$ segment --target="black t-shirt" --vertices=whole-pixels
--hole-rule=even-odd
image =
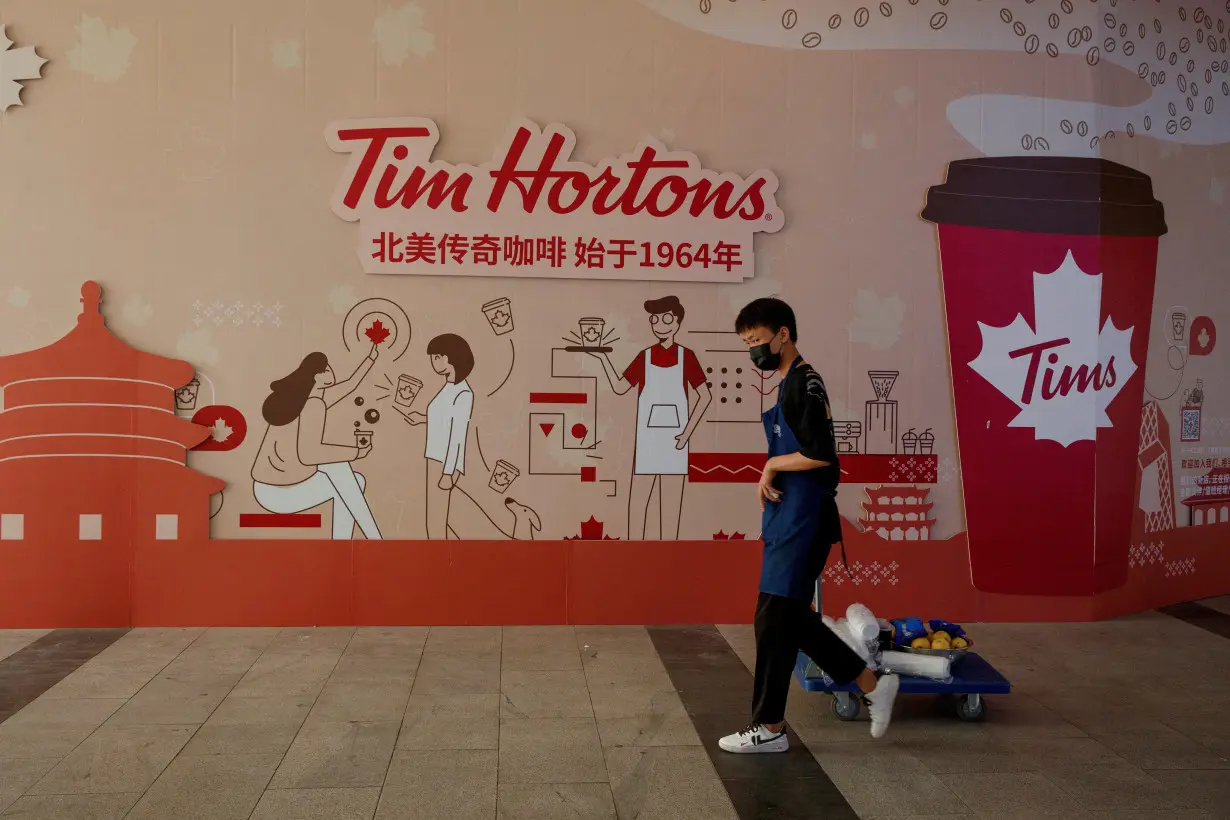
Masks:
[[[840,468],[836,448],[833,421],[826,388],[822,378],[810,365],[804,362],[791,370],[781,385],[781,400],[782,412],[786,422],[799,442],[799,452],[808,458],[828,462],[828,466],[817,468],[816,472],[825,486],[835,492],[840,480]]]

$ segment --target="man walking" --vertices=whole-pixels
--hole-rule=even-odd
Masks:
[[[835,500],[840,473],[827,394],[822,378],[798,353],[796,320],[792,309],[780,299],[764,298],[751,302],[739,312],[735,325],[757,369],[782,375],[775,405],[762,416],[768,443],[768,458],[757,488],[762,514],[763,561],[757,608],[755,616],[756,656],[751,726],[720,740],[720,748],[731,753],[784,752],[789,747],[785,726],[785,707],[798,652],[802,650],[837,684],[855,682],[868,698],[872,737],[881,738],[887,730],[900,679],[893,675],[876,676],[845,642],[822,622],[821,614],[810,609],[814,586],[825,565],[832,544],[841,541],[841,523]]]

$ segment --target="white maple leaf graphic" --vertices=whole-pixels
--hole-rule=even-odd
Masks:
[[[229,439],[232,433],[232,429],[222,418],[218,418],[213,425],[209,428],[211,437],[215,442],[222,443]]]
[[[847,325],[850,341],[867,344],[876,350],[885,350],[894,345],[900,338],[906,308],[899,296],[895,294],[881,298],[875,291],[859,289],[855,299],[855,315]]]
[[[21,94],[23,88],[19,81],[24,80],[40,79],[42,66],[48,61],[44,58],[38,56],[34,47],[11,49],[13,42],[5,35],[5,26],[0,23],[0,113],[6,112],[9,107],[22,105]]]
[[[415,2],[409,2],[397,8],[384,9],[374,23],[373,35],[381,61],[387,66],[402,66],[411,54],[423,58],[435,51],[435,36],[425,28],[425,11]]]
[[[1102,273],[1091,275],[1080,270],[1070,251],[1058,269],[1050,274],[1033,273],[1035,325],[1033,329],[1020,313],[1008,327],[995,327],[979,322],[983,345],[979,355],[968,365],[1019,407],[1021,412],[1008,424],[1013,427],[1033,427],[1036,440],[1052,440],[1065,447],[1080,440],[1095,440],[1097,428],[1113,426],[1105,410],[1138,368],[1130,355],[1133,328],[1117,329],[1109,316],[1100,328]]]

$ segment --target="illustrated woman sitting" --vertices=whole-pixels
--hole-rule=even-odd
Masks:
[[[295,371],[271,384],[271,392],[262,406],[262,414],[268,425],[251,471],[254,495],[261,507],[275,514],[296,514],[332,500],[332,539],[350,539],[356,522],[367,539],[382,539],[381,534],[364,496],[365,478],[352,469],[351,463],[368,455],[372,447],[331,444],[323,442],[327,410],[355,391],[377,359],[377,349],[374,344],[371,352],[348,379],[338,383],[324,353],[314,352],[306,356]]]

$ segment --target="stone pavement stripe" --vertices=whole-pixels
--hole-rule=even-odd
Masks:
[[[0,723],[2,723],[112,644],[128,632],[127,628],[117,629],[57,629],[41,637],[25,647],[0,660]]]
[[[738,816],[743,820],[771,817],[780,820],[857,820],[857,814],[803,743],[788,726],[791,748],[785,754],[737,755],[722,752],[717,744],[720,737],[740,729],[750,720],[752,675],[715,626],[648,627],[648,632]]]
[[[1158,611],[1224,638],[1230,639],[1230,615],[1196,602],[1190,602],[1159,608]]]

